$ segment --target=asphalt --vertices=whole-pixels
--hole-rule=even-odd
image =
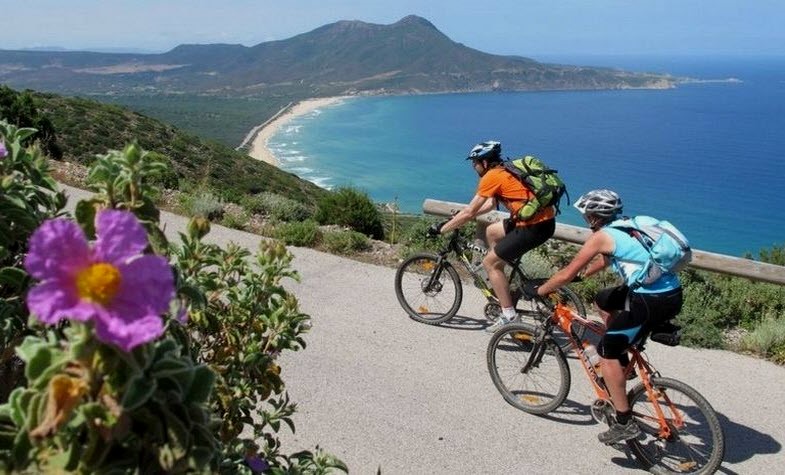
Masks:
[[[572,362],[572,387],[566,403],[547,418],[526,414],[507,404],[493,386],[486,367],[485,354],[489,336],[483,330],[482,297],[470,287],[465,288],[463,304],[457,317],[442,326],[428,326],[410,320],[397,302],[393,286],[395,269],[362,263],[305,248],[291,247],[294,268],[300,273],[301,282],[287,280],[284,285],[297,296],[302,310],[313,318],[313,329],[306,335],[307,349],[281,356],[282,373],[290,398],[298,404],[295,435],[282,428],[281,436],[285,453],[320,447],[344,460],[353,474],[460,474],[643,473],[635,460],[625,451],[600,444],[595,435],[605,428],[595,423],[588,412],[593,396],[579,368]],[[720,473],[733,474],[783,473],[785,430],[785,368],[765,361],[725,351],[667,347],[651,343],[647,353],[661,374],[689,383],[708,399],[720,416],[728,446]],[[255,251],[261,237],[215,225],[205,240],[224,245],[231,241]],[[162,221],[169,236],[185,229],[186,218],[163,212]],[[86,192],[66,187],[74,202]]]

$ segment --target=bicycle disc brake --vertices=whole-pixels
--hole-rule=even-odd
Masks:
[[[441,282],[437,281],[431,282],[430,277],[427,277],[421,280],[421,288],[424,293],[429,296],[434,296],[441,292],[443,286]]]

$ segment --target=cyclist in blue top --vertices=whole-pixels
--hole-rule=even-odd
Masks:
[[[601,357],[601,372],[616,411],[616,419],[609,429],[598,436],[600,441],[606,444],[612,444],[637,437],[641,431],[632,418],[626,392],[626,380],[623,369],[629,362],[626,350],[648,332],[652,325],[669,320],[678,314],[682,305],[682,291],[678,277],[671,273],[665,273],[656,281],[648,285],[635,287],[631,280],[631,274],[648,260],[649,253],[638,240],[623,230],[608,226],[621,216],[622,202],[618,194],[609,190],[593,190],[580,197],[575,206],[582,214],[593,232],[570,263],[536,289],[525,289],[530,294],[534,292],[541,296],[546,296],[574,279],[583,269],[582,276],[589,276],[611,265],[625,282],[621,285],[599,291],[594,301],[608,327],[596,350]]]

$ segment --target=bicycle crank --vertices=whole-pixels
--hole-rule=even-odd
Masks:
[[[615,409],[609,400],[597,399],[592,404],[590,408],[591,414],[595,421],[608,425],[610,425],[615,414]]]
[[[500,317],[502,312],[499,304],[494,302],[490,302],[485,305],[484,310],[484,315],[489,322],[494,322]]]

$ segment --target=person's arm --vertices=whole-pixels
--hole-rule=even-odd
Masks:
[[[442,234],[458,228],[482,212],[487,212],[482,210],[489,207],[488,203],[490,202],[490,206],[494,206],[494,200],[490,198],[475,195],[469,204],[455,215],[446,223],[442,226],[441,231]]]
[[[550,294],[574,279],[577,274],[583,269],[598,255],[607,254],[613,251],[614,242],[610,236],[602,231],[598,231],[591,235],[570,263],[551,277],[548,281],[538,287],[537,291],[538,295],[543,296]],[[604,268],[608,261],[604,258],[593,262],[587,270],[586,275],[593,274]]]
[[[495,210],[497,206],[497,202],[495,198],[487,198],[486,201],[479,210],[478,209],[477,215],[481,215],[489,212]]]
[[[608,257],[604,255],[601,255],[591,261],[585,269],[579,275],[584,278],[592,275],[602,270],[607,267],[611,263]]]

